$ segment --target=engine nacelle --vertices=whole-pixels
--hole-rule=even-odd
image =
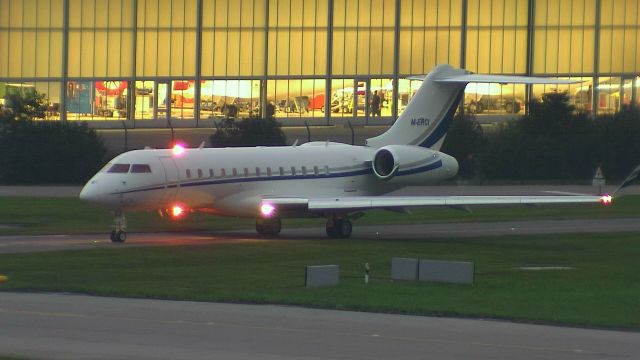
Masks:
[[[377,150],[374,154],[372,161],[372,168],[375,175],[379,179],[387,181],[400,182],[404,184],[421,184],[438,182],[456,175],[458,168],[457,161],[452,157],[448,155],[431,149],[418,146],[408,145],[388,145]]]

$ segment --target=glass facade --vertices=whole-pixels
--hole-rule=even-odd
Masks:
[[[640,103],[640,6],[637,0],[0,0],[0,107],[11,107],[11,96],[39,96],[43,104],[42,119],[79,120],[120,128],[122,120],[133,126],[165,126],[168,120],[175,126],[211,125],[220,118],[274,115],[285,124],[320,125],[350,121],[367,124],[390,123],[408,104],[420,83],[404,79],[409,75],[424,74],[437,64],[446,63],[475,72],[559,77],[581,80],[570,86],[531,86],[508,84],[469,84],[464,99],[464,110],[478,114],[480,119],[507,119],[526,112],[527,99],[551,91],[567,91],[576,109],[593,113],[617,112],[621,107]]]

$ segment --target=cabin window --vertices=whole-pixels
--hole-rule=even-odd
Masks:
[[[203,173],[201,169],[199,169],[197,170],[198,176],[198,178],[202,178],[203,177]]]
[[[131,169],[131,173],[151,173],[151,170],[149,165],[147,164],[132,164]]]
[[[131,169],[131,173],[151,173],[151,170],[150,165],[146,164],[132,164]]]
[[[221,168],[220,171],[220,175],[221,177],[225,177],[226,175],[226,170],[223,168]]]
[[[283,167],[279,167],[279,170],[280,176],[284,176],[284,169]]]
[[[319,171],[317,166],[314,166],[314,175],[317,176],[319,175]]]
[[[186,176],[187,178],[191,178],[191,173],[190,169],[186,169]]]
[[[247,177],[249,176],[249,172],[248,168],[244,168],[244,176]]]
[[[266,172],[267,170],[267,176],[270,176],[268,177],[272,176],[272,171],[270,167],[267,167]]]
[[[209,169],[209,177],[214,177],[214,173],[213,169]]]
[[[232,170],[233,176],[237,176],[238,173],[236,168],[233,168]]]
[[[303,166],[301,168],[302,175],[306,175],[306,168],[307,167]]]
[[[295,167],[291,167],[291,174],[295,176],[296,175],[296,171]]]
[[[129,172],[130,164],[113,164],[109,169],[107,172],[110,173],[125,173]]]
[[[258,167],[256,167],[256,176],[260,176],[260,168]]]

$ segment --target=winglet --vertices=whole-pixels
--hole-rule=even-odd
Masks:
[[[636,182],[640,176],[640,165],[639,165],[634,168],[634,169],[627,177],[618,188],[614,193],[614,196],[618,195],[619,193]]]

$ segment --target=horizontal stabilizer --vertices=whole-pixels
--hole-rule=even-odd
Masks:
[[[506,84],[510,83],[523,84],[573,84],[583,82],[579,80],[565,80],[556,78],[536,77],[521,76],[501,75],[471,74],[464,74],[435,80],[436,82],[445,83],[470,83],[474,82],[483,83],[497,83]]]

